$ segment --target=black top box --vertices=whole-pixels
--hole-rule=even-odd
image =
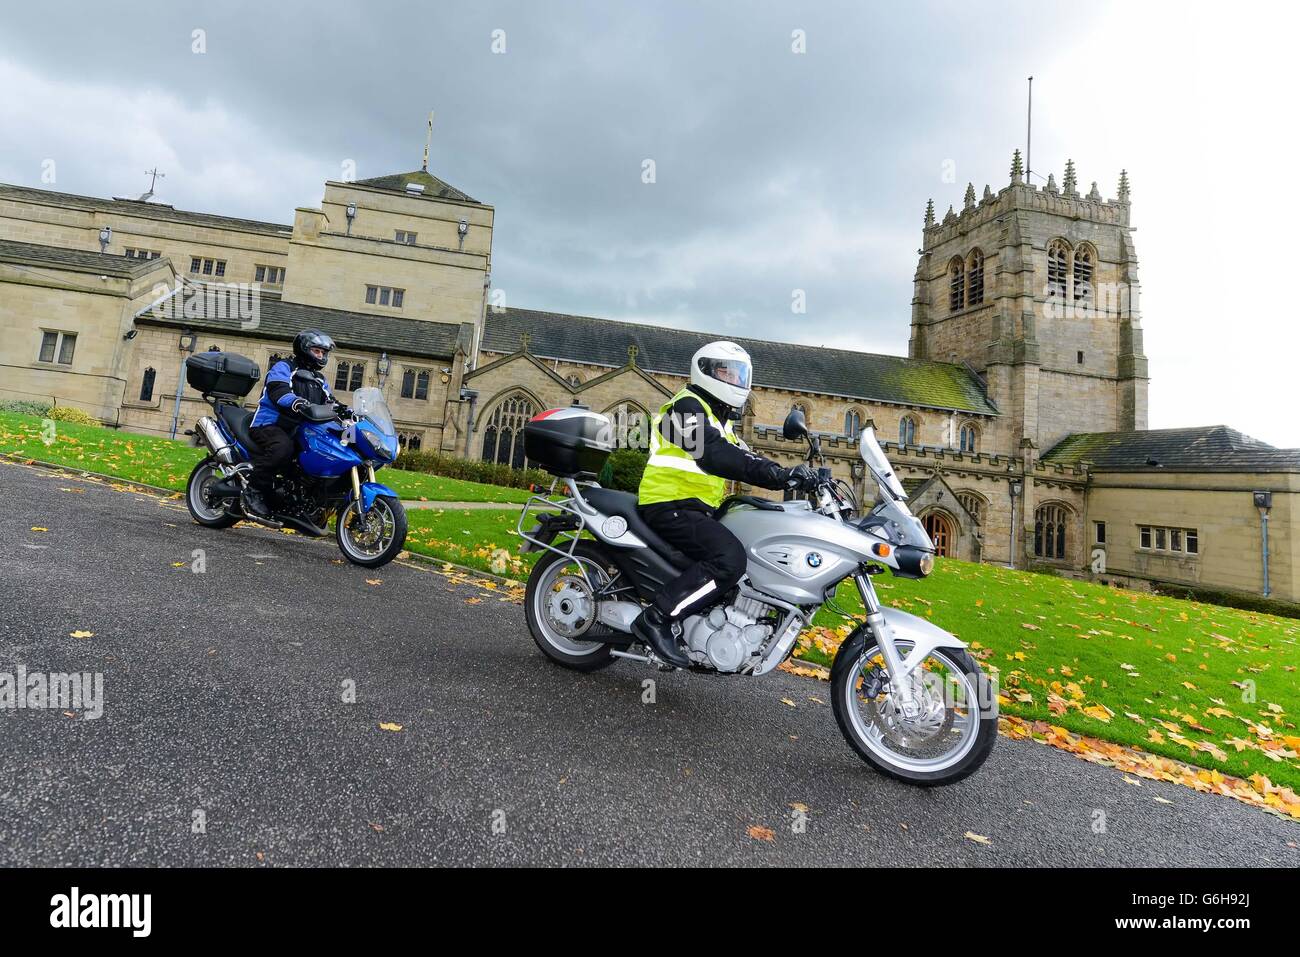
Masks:
[[[240,398],[247,396],[261,378],[258,363],[239,354],[219,352],[205,352],[189,356],[186,360],[186,375],[189,385],[206,395]]]
[[[614,431],[610,418],[580,406],[545,411],[530,419],[524,428],[525,452],[529,463],[560,477],[597,476],[613,450]]]

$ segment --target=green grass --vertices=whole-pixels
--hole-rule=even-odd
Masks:
[[[999,678],[1004,712],[1243,777],[1259,772],[1275,783],[1300,788],[1300,736],[1293,717],[1300,708],[1295,669],[1300,665],[1300,621],[953,560],[940,560],[932,577],[919,582],[879,575],[875,580],[882,602],[927,618],[964,639],[985,669]],[[413,512],[408,547],[423,554],[523,580],[538,556],[519,554],[515,508]],[[799,657],[826,665],[852,623],[825,607],[801,638]],[[863,612],[853,584],[842,584],[835,604],[854,616]]]
[[[0,453],[107,474],[130,481],[182,491],[192,468],[204,457],[204,451],[167,438],[140,435],[99,427],[56,422],[52,436],[45,433],[40,417],[0,411]],[[379,480],[393,488],[402,498],[447,501],[522,503],[531,494],[525,490],[509,488],[396,469],[381,470]]]

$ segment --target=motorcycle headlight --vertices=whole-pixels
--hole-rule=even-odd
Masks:
[[[930,551],[916,546],[905,545],[895,548],[895,557],[898,565],[893,574],[899,577],[918,579],[926,577],[931,573],[934,563],[934,554]]]

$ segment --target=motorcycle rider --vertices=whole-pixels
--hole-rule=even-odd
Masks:
[[[304,420],[303,415],[308,405],[333,403],[337,414],[347,413],[347,407],[335,401],[322,372],[335,345],[329,336],[315,328],[300,331],[293,341],[292,359],[277,361],[267,373],[263,392],[249,428],[250,435],[257,444],[257,450],[249,450],[253,467],[241,497],[241,506],[245,514],[255,518],[270,519],[271,514],[265,496],[271,492],[276,472],[292,458],[295,451],[294,433]]]
[[[740,580],[746,569],[746,550],[734,534],[712,516],[723,500],[726,480],[735,480],[773,490],[815,488],[817,474],[804,463],[789,469],[752,451],[734,434],[732,422],[739,419],[750,392],[752,365],[748,353],[735,342],[717,341],[700,348],[691,359],[690,383],[670,399],[651,420],[650,456],[638,490],[639,511],[647,523],[666,541],[692,561],[679,577],[668,583],[631,626],[634,634],[650,645],[661,660],[681,668],[691,664],[674,631],[674,623],[711,604]]]

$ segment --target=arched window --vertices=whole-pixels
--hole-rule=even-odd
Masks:
[[[950,311],[955,312],[965,307],[965,276],[964,263],[960,257],[955,257],[949,264],[949,305]]]
[[[977,493],[969,491],[959,491],[954,494],[958,500],[978,525],[983,523],[986,503],[982,496]]]
[[[1095,254],[1091,247],[1085,244],[1079,246],[1075,252],[1073,264],[1073,299],[1077,302],[1090,302],[1093,297],[1093,285],[1095,261]]]
[[[520,393],[508,397],[500,403],[489,418],[484,433],[482,460],[524,468],[525,464],[523,426],[537,411],[531,399]]]
[[[962,425],[959,432],[959,443],[960,450],[964,453],[975,453],[977,441],[977,430],[974,424],[969,422]]]
[[[967,302],[972,307],[982,304],[984,300],[984,255],[980,249],[976,248],[971,253],[968,260],[967,277],[967,287],[968,291]]]
[[[569,385],[576,388],[582,384],[582,378],[576,373],[570,373],[565,378]]]
[[[408,452],[415,452],[420,450],[422,445],[422,433],[399,432],[398,436],[401,449]]]
[[[630,400],[625,400],[605,409],[604,414],[609,417],[613,425],[617,447],[647,449],[649,441],[649,416],[639,404]]]
[[[1063,240],[1055,240],[1048,246],[1048,259],[1047,296],[1064,299],[1066,295],[1069,257],[1069,248]]]
[[[1035,556],[1051,559],[1063,560],[1066,555],[1067,511],[1062,505],[1046,504],[1037,508],[1035,512],[1034,550]]]
[[[916,420],[909,416],[904,416],[900,419],[899,428],[899,443],[901,446],[916,445]]]
[[[156,370],[151,367],[145,370],[143,374],[139,399],[143,402],[148,402],[152,400],[153,393],[156,376]]]
[[[862,428],[862,417],[860,411],[856,409],[851,409],[845,414],[844,433],[850,440],[856,440],[860,435]]]

